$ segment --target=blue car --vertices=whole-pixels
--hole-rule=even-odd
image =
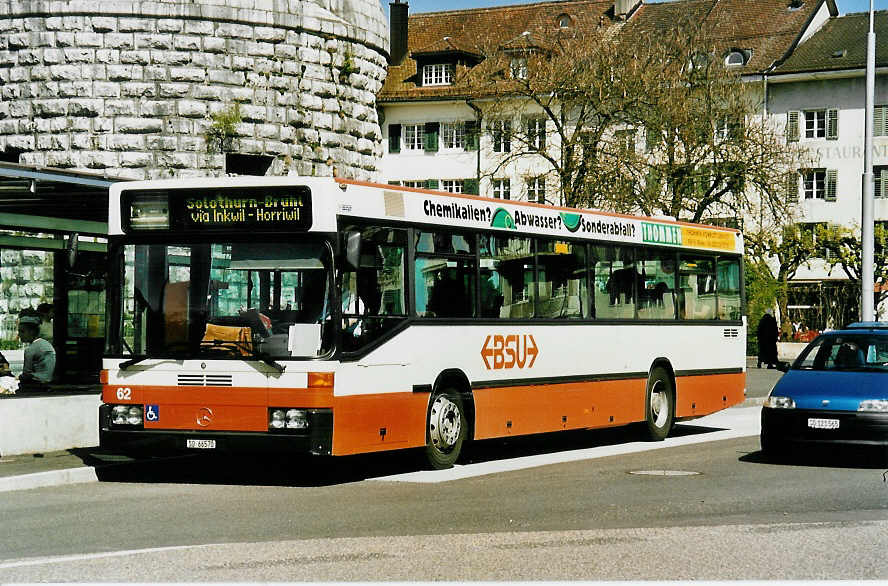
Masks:
[[[772,390],[765,402],[761,414],[761,448],[766,455],[778,457],[787,455],[793,446],[840,444],[858,446],[888,446],[888,322],[861,322],[851,324],[841,330],[825,332],[810,343],[788,369],[784,366],[785,373]]]

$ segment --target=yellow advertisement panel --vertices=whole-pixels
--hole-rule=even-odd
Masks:
[[[695,247],[731,251],[736,250],[736,236],[734,232],[711,230],[702,228],[681,226],[682,238],[682,245],[690,247]]]

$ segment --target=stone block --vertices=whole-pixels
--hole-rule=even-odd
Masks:
[[[118,30],[122,32],[148,32],[154,30],[154,19],[132,18],[127,18],[123,17],[118,19]]]
[[[128,134],[161,133],[163,129],[163,120],[147,118],[130,118],[120,117],[115,120],[115,125],[117,132]]]
[[[165,152],[156,155],[157,166],[170,169],[185,169],[197,167],[197,158],[195,153],[181,153]]]
[[[84,151],[81,155],[81,165],[89,169],[104,169],[118,166],[117,154],[103,151]]]
[[[137,116],[137,103],[133,100],[115,99],[113,100],[106,100],[104,104],[104,111],[105,115],[114,117],[121,116]]]
[[[143,77],[143,66],[131,64],[129,65],[107,65],[107,78],[111,81],[128,81],[141,80]]]
[[[80,47],[95,48],[99,48],[103,46],[103,34],[92,32],[79,32],[75,34],[75,44]]]
[[[89,25],[92,31],[99,33],[108,33],[117,30],[117,19],[113,17],[94,16],[89,18]]]
[[[63,116],[67,114],[67,107],[68,101],[59,99],[57,100],[43,100],[35,101],[33,105],[34,116],[47,118],[48,117]]]
[[[121,64],[127,64],[148,65],[151,61],[149,51],[145,50],[123,51],[122,49],[120,56]]]
[[[81,166],[79,155],[68,150],[62,151],[50,151],[46,152],[46,163],[48,167],[65,168],[71,168]]]
[[[177,147],[177,141],[175,137],[169,136],[148,136],[146,142],[147,148],[152,151],[174,151]]]
[[[154,160],[152,153],[143,152],[124,152],[126,153],[121,153],[119,158],[120,166],[126,168],[136,168],[153,166]]]
[[[159,97],[164,98],[182,98],[189,95],[190,85],[186,83],[162,83],[159,87]]]
[[[145,151],[145,137],[141,135],[112,135],[108,137],[107,148],[112,151]]]
[[[111,82],[97,81],[93,83],[93,95],[97,97],[116,98],[121,96],[121,85],[117,83]]]
[[[131,33],[110,33],[105,35],[105,47],[122,50],[132,50],[135,48],[134,35]]]
[[[204,118],[207,114],[207,106],[205,102],[193,100],[180,100],[177,104],[178,115],[187,118]]]
[[[184,29],[185,20],[177,19],[158,19],[156,22],[157,31],[163,33],[181,33]]]
[[[80,79],[81,72],[81,68],[75,65],[54,65],[50,67],[50,75],[53,80],[76,80]]]
[[[170,80],[174,82],[181,81],[200,83],[204,81],[206,77],[206,70],[199,68],[182,68],[172,67],[169,71]]]
[[[69,101],[68,107],[68,115],[76,117],[96,117],[102,115],[104,110],[104,102],[100,99],[76,99]]]
[[[174,49],[178,51],[200,51],[202,47],[202,39],[198,36],[176,35],[173,40]]]
[[[166,100],[160,100],[158,101],[145,101],[140,104],[140,115],[144,117],[165,117],[173,115],[175,112],[175,105],[172,101]]]
[[[120,90],[120,95],[127,97],[156,97],[158,92],[156,84],[143,82],[124,83]]]
[[[203,50],[209,53],[225,53],[227,49],[226,39],[222,38],[208,37],[202,38]]]

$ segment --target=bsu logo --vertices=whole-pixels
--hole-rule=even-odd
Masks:
[[[539,353],[539,350],[532,335],[528,334],[521,335],[488,335],[485,340],[480,353],[487,369],[509,369],[514,367],[523,368],[532,368]]]

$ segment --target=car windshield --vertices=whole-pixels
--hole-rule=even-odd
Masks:
[[[252,241],[248,242],[220,242],[130,245],[123,246],[125,282],[121,303],[120,351],[133,357],[168,356],[244,357],[263,356],[273,358],[314,357],[326,354],[332,341],[331,296],[331,248],[323,241],[291,243],[276,241]]]
[[[883,371],[888,372],[888,334],[877,334],[869,332],[846,334],[834,334],[821,336],[809,345],[802,353],[793,365],[793,369],[827,371],[853,370],[870,371]]]

